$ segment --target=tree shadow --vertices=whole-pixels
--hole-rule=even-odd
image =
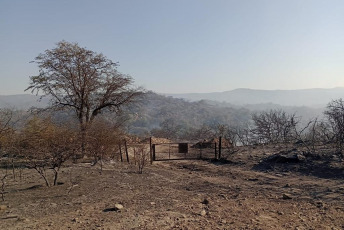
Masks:
[[[45,187],[42,185],[35,185],[25,188],[19,189],[19,191],[24,191],[37,189]]]

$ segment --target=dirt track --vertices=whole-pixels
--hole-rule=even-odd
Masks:
[[[224,164],[206,161],[173,161],[157,162],[144,168],[144,174],[136,173],[137,167],[119,162],[107,163],[101,176],[99,172],[99,167],[84,163],[66,165],[62,170],[59,180],[62,184],[51,188],[39,186],[45,184],[34,170],[24,169],[22,181],[15,181],[9,176],[6,187],[5,202],[1,202],[0,219],[0,229],[344,229],[344,161],[328,162],[321,161],[286,164],[275,164],[269,168],[263,168],[262,159],[279,150],[266,148],[264,149],[242,149],[231,159],[233,163]],[[122,204],[122,209],[115,208],[115,204]]]

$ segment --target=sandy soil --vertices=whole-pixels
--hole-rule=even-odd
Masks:
[[[118,162],[107,162],[101,175],[98,165],[92,167],[89,163],[67,164],[61,169],[58,186],[48,188],[44,186],[44,182],[33,169],[23,169],[22,180],[17,176],[15,181],[11,175],[7,178],[5,188],[5,201],[0,201],[0,229],[344,229],[344,161],[337,157],[325,158],[307,156],[304,161],[296,163],[267,163],[264,159],[271,155],[280,151],[280,149],[264,147],[259,149],[249,148],[242,148],[226,162],[216,162],[197,160],[161,161],[146,166],[142,174],[138,174],[136,165]],[[0,176],[4,174],[5,169],[1,169]]]

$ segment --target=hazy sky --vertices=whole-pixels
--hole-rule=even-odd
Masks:
[[[54,48],[58,41],[78,42],[80,46],[102,53],[112,60],[120,63],[119,71],[132,76],[136,84],[157,92],[170,93],[226,91],[237,88],[274,89],[327,88],[344,87],[344,0],[322,0],[222,0],[125,0],[119,1],[89,0],[0,0],[0,95],[21,93],[28,86],[29,76],[39,73],[37,67],[31,61],[44,50]]]

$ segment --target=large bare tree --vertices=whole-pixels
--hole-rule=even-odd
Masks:
[[[119,111],[122,106],[132,102],[142,94],[142,89],[132,87],[133,80],[130,76],[123,74],[117,71],[118,64],[106,58],[103,54],[94,52],[85,48],[81,47],[76,43],[71,43],[64,41],[60,41],[54,49],[48,50],[38,55],[33,62],[37,64],[39,68],[39,75],[30,77],[30,86],[25,90],[31,90],[33,94],[42,92],[44,96],[51,96],[51,108],[57,109],[70,108],[74,110],[80,124],[82,147],[82,153],[85,154],[86,137],[88,128],[92,123],[96,116],[106,109],[113,111]]]

